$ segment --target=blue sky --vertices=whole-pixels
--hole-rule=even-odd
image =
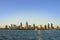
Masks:
[[[54,23],[55,25],[59,25],[60,23],[60,0],[0,0],[0,25],[2,26],[8,24],[8,25],[13,24],[18,24],[16,25],[20,24],[18,23],[22,21],[24,25],[26,21],[30,22],[28,23],[31,24],[35,23],[36,25],[43,24],[43,25],[49,23]]]

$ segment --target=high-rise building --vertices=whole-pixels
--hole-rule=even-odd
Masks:
[[[15,24],[11,24],[11,27],[9,28],[13,29],[17,29],[17,26]]]
[[[43,29],[41,24],[40,26],[40,30],[42,30]]]
[[[28,22],[26,20],[26,25],[28,28]]]
[[[52,22],[51,24],[51,29],[54,29]]]
[[[9,26],[9,30],[11,30],[11,26]]]
[[[33,24],[33,29],[35,29],[35,24]]]
[[[45,27],[45,30],[47,30],[47,25],[43,26]]]
[[[27,20],[26,23],[25,29],[28,29],[28,25],[29,27]]]
[[[8,25],[5,25],[5,29],[8,29]]]
[[[42,27],[38,26],[38,30],[42,29],[40,28]]]
[[[13,27],[13,24],[11,24],[11,27]]]
[[[14,25],[12,23],[11,25],[11,29],[14,29]]]
[[[57,29],[58,31],[59,27],[58,25],[56,29]]]
[[[19,30],[20,29],[22,29],[22,22],[20,22]]]
[[[38,26],[35,26],[35,30],[38,30]]]
[[[28,29],[31,29],[32,28],[30,24]]]
[[[17,29],[17,27],[14,23],[13,28],[16,29]]]
[[[33,27],[35,27],[35,24],[33,24]]]
[[[50,24],[48,22],[48,29],[50,29]]]
[[[22,21],[20,24],[20,27],[22,27]]]

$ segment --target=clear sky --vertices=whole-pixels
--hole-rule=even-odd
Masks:
[[[8,24],[6,25],[15,24],[20,25],[18,24],[22,21],[24,25],[26,21],[28,21],[30,25],[31,24],[35,23],[36,25],[43,24],[43,25],[48,23],[52,23],[56,25],[59,25],[60,23],[60,0],[0,0],[0,26],[2,26]]]

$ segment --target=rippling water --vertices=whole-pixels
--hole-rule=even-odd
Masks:
[[[37,40],[37,31],[31,30],[0,30],[0,40]]]
[[[60,40],[60,30],[42,30],[41,33],[42,40]]]
[[[0,30],[0,40],[38,40],[38,32],[33,30]],[[40,38],[43,40],[60,40],[60,30],[41,30],[40,33]]]

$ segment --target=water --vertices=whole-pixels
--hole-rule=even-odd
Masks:
[[[37,40],[37,31],[31,30],[0,30],[0,40]]]
[[[42,30],[41,32],[41,36],[42,40],[60,40],[60,30]]]
[[[39,31],[31,30],[0,30],[0,40],[39,40],[39,38],[40,36],[40,40],[60,40],[60,30],[41,30],[39,35]]]

